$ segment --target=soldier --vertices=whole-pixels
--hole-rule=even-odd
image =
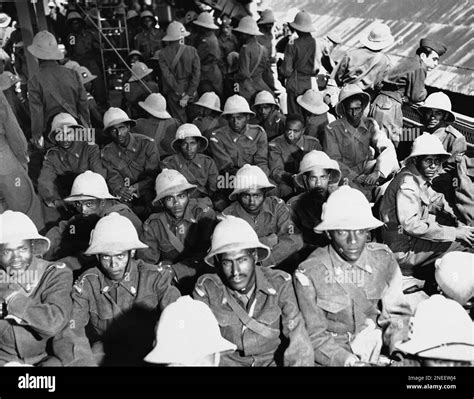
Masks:
[[[308,255],[318,247],[326,246],[329,242],[325,235],[316,233],[314,229],[321,221],[323,206],[326,202],[330,194],[337,189],[341,174],[339,167],[337,162],[329,158],[324,152],[320,151],[312,150],[303,157],[299,166],[299,172],[295,177],[295,182],[305,189],[304,192],[290,199],[287,203],[290,209],[291,218],[296,227],[302,232],[304,246],[301,252],[301,258],[306,259]]]
[[[257,37],[258,42],[266,48],[269,56],[269,59],[266,68],[263,73],[262,77],[265,82],[270,88],[274,93],[275,89],[275,82],[273,74],[273,68],[276,64],[276,61],[274,45],[274,37],[273,32],[274,24],[276,21],[274,16],[272,10],[268,9],[264,9],[260,14],[260,18],[257,22],[258,27],[262,34],[262,35]]]
[[[338,161],[342,174],[342,178],[346,180],[348,184],[362,191],[367,198],[371,201],[374,187],[380,182],[389,178],[392,173],[396,172],[399,168],[394,146],[385,133],[379,127],[376,121],[363,115],[365,108],[369,105],[370,96],[357,85],[348,84],[341,90],[336,110],[341,118],[329,124],[325,130],[324,150],[330,158]],[[372,148],[375,153],[375,160],[372,154]]]
[[[343,86],[347,84],[356,84],[367,93],[372,96],[380,89],[382,82],[387,76],[391,66],[390,58],[382,51],[394,43],[394,38],[391,34],[390,27],[382,23],[375,23],[367,36],[360,40],[363,47],[352,50],[346,53],[334,72],[333,76],[339,86]]]
[[[63,59],[63,54],[59,51],[57,43],[53,35],[45,30],[35,34],[32,45],[28,46],[30,53],[40,60],[39,72],[28,81],[28,97],[30,106],[32,141],[37,148],[44,148],[43,132],[50,132],[50,124],[53,117],[60,112],[67,112],[76,118],[83,125],[87,127],[90,123],[86,91],[77,73],[57,64],[57,60]],[[61,81],[61,85],[56,84]]]
[[[133,48],[134,46],[134,41],[135,37],[139,34],[141,30],[140,25],[140,20],[139,15],[137,11],[133,9],[129,10],[128,9],[126,16],[128,33],[129,47],[129,48]],[[143,59],[139,61],[143,61]]]
[[[438,138],[426,133],[416,139],[413,144],[412,152],[405,162],[405,165],[389,184],[381,201],[380,208],[381,219],[385,224],[382,233],[383,240],[393,251],[404,276],[404,290],[416,287],[423,288],[425,279],[432,280],[432,268],[423,267],[448,252],[457,251],[471,251],[474,243],[474,228],[466,226],[459,222],[442,194],[435,192],[431,186],[431,182],[443,161],[449,158],[450,154],[446,152]]]
[[[124,111],[118,108],[112,107],[104,115],[104,133],[111,135],[113,142],[106,145],[102,151],[102,160],[107,172],[107,182],[113,195],[117,196],[122,202],[129,203],[136,213],[145,218],[150,203],[153,197],[153,184],[154,178],[158,172],[160,158],[153,139],[140,134],[131,134],[130,129],[136,122],[130,119]]]
[[[300,107],[296,101],[296,98],[312,88],[311,77],[317,75],[320,67],[319,62],[316,56],[316,40],[310,35],[314,30],[310,14],[300,10],[296,15],[294,21],[289,23],[290,27],[297,33],[298,37],[296,40],[290,39],[284,50],[284,59],[280,69],[281,74],[286,80],[285,86],[287,93],[288,113],[301,113]]]
[[[76,177],[69,196],[64,199],[64,203],[71,206],[75,210],[75,214],[67,220],[63,220],[56,226],[50,229],[45,236],[52,242],[49,250],[44,257],[51,260],[61,259],[70,268],[75,271],[88,268],[94,263],[94,258],[85,256],[84,252],[89,245],[90,233],[100,218],[114,212],[126,217],[131,221],[140,235],[142,231],[142,223],[129,207],[110,194],[103,176],[88,170]]]
[[[207,304],[216,316],[223,337],[236,345],[238,350],[221,356],[221,366],[250,366],[254,367],[277,366],[311,366],[314,362],[308,335],[296,301],[290,275],[282,271],[259,266],[257,262],[264,262],[271,253],[270,248],[260,242],[254,230],[245,220],[227,215],[216,227],[212,237],[212,244],[210,252],[205,258],[206,262],[217,269],[217,273],[203,275],[198,281],[193,292],[193,297]]]
[[[278,197],[285,199],[289,198],[299,187],[295,183],[293,176],[298,172],[299,165],[304,155],[313,150],[322,150],[321,146],[317,138],[303,135],[304,130],[304,122],[300,115],[296,114],[291,114],[286,117],[285,131],[284,135],[276,138],[269,143],[269,161],[270,175],[278,185]]]
[[[329,107],[324,101],[322,93],[313,89],[309,89],[304,94],[297,97],[297,102],[300,106],[305,119],[305,135],[313,137],[319,140],[320,143],[324,143],[325,139],[325,129],[328,124],[333,122],[337,119],[333,115],[328,113]]]
[[[181,23],[174,21],[167,27],[167,33],[163,40],[169,43],[158,55],[163,81],[163,92],[167,100],[171,115],[183,123],[187,122],[186,110],[185,109],[188,105],[195,97],[200,80],[200,60],[197,52],[195,48],[184,44],[184,38],[189,35]]]
[[[299,251],[303,245],[301,233],[296,229],[291,220],[289,210],[283,200],[274,196],[269,196],[268,192],[275,187],[268,179],[259,167],[245,164],[237,173],[233,182],[234,189],[229,198],[233,203],[224,210],[221,214],[239,217],[247,221],[255,230],[261,242],[271,248],[271,253],[261,265],[283,269],[292,266],[290,261],[292,255]]]
[[[133,48],[142,53],[145,63],[154,55],[156,51],[163,48],[162,40],[164,35],[160,30],[155,27],[157,20],[151,11],[146,10],[140,13],[140,19],[141,31],[134,36],[134,41]]]
[[[147,249],[139,251],[139,257],[148,263],[163,265],[170,265],[174,273],[175,279],[179,284],[180,290],[184,295],[190,293],[198,276],[206,272],[208,267],[201,261],[209,246],[210,236],[215,225],[215,216],[211,201],[207,198],[190,198],[190,190],[197,187],[189,183],[182,174],[175,170],[164,169],[156,178],[156,197],[152,204],[160,206],[160,211],[151,215],[144,223],[142,240],[147,244]]]
[[[257,125],[252,125],[248,123],[251,116],[255,116],[255,113],[250,110],[248,103],[243,97],[235,95],[228,98],[224,106],[224,110],[221,116],[227,116],[228,126],[222,127],[212,132],[210,140],[210,147],[220,174],[233,175],[246,163],[258,165],[268,176],[269,172],[267,163],[268,161],[268,147],[266,135],[264,129]]]
[[[207,12],[202,12],[194,22],[192,23],[197,26],[199,35],[195,46],[200,60],[201,73],[200,74],[200,82],[198,88],[198,93],[201,94],[212,91],[222,98],[223,94],[223,80],[221,64],[222,58],[220,47],[215,32],[219,27],[214,22],[212,15]]]
[[[198,198],[203,197],[213,198],[217,192],[217,182],[218,172],[217,167],[213,159],[206,155],[202,154],[208,146],[208,141],[194,124],[184,124],[177,129],[175,140],[171,144],[176,154],[170,156],[163,160],[161,164],[162,168],[173,169],[179,171],[187,180],[191,185],[196,185],[196,189],[193,193],[192,197]]]
[[[419,103],[425,100],[427,96],[427,91],[425,87],[425,80],[428,73],[438,66],[439,59],[447,50],[446,46],[438,41],[428,38],[424,38],[420,40],[420,45],[416,52],[417,57],[402,62],[391,70],[388,77],[384,80],[380,92],[373,102],[371,106],[369,115],[374,118],[387,133],[387,135],[397,146],[401,139],[403,123],[402,103]],[[400,148],[399,153],[401,160],[404,156]],[[405,151],[410,147],[407,144]]]
[[[159,93],[152,93],[143,101],[141,101],[137,104],[146,111],[148,116],[147,118],[140,118],[136,120],[136,125],[133,130],[137,133],[147,136],[153,139],[157,150],[161,158],[171,155],[175,152],[171,147],[171,143],[174,139],[178,128],[181,124],[181,122],[170,115],[167,111],[167,103],[165,98]]]
[[[342,41],[341,37],[335,32],[330,32],[323,37],[316,38],[316,44],[318,55],[318,60],[321,66],[320,75],[326,73],[326,76],[331,75],[336,67],[336,63],[332,55],[334,50]]]
[[[221,16],[221,21],[220,30],[218,36],[217,36],[222,53],[222,58],[226,59],[229,54],[238,50],[239,45],[237,37],[232,33],[231,19],[226,15]]]
[[[21,94],[16,92],[16,85],[21,81],[20,77],[8,71],[4,71],[0,76],[0,90],[2,90],[7,100],[10,105],[15,116],[26,138],[31,140],[31,123],[27,100],[28,99]]]
[[[402,292],[401,273],[395,258],[386,245],[375,243],[367,243],[369,230],[379,227],[383,223],[373,217],[370,205],[361,192],[344,185],[331,194],[327,200],[321,223],[314,230],[327,233],[331,245],[316,249],[307,260],[300,264],[294,275],[295,287],[298,300],[313,347],[316,364],[324,366],[353,366],[360,362],[377,364],[382,346],[387,348],[389,353],[393,352],[396,344],[407,337],[409,319],[411,315],[409,306]]]
[[[238,86],[238,94],[245,98],[249,104],[253,102],[255,94],[260,91],[272,91],[263,78],[263,72],[267,70],[270,55],[265,47],[258,42],[256,37],[262,35],[254,19],[250,16],[246,16],[241,19],[238,26],[234,31],[239,33],[239,41],[241,45],[239,56],[239,68],[234,77],[235,81]]]
[[[237,346],[222,337],[217,320],[209,307],[203,302],[194,300],[189,296],[183,296],[165,308],[161,315],[156,328],[155,348],[146,356],[144,360],[151,363],[166,364],[176,366],[219,366],[221,353],[235,350]]]
[[[180,296],[179,292],[172,284],[172,273],[170,268],[147,264],[134,258],[137,249],[147,248],[139,239],[136,230],[127,218],[113,212],[99,221],[91,235],[90,245],[85,254],[91,256],[95,255],[97,266],[84,272],[74,284],[72,293],[73,309],[69,325],[54,341],[53,345],[55,353],[61,360],[64,366],[96,366],[102,364],[106,355],[104,341],[106,331],[127,314],[132,314],[135,305],[150,312],[147,316],[151,318],[157,318],[156,310],[162,310]],[[126,337],[120,345],[126,344],[129,350],[133,332],[125,330]]]
[[[262,91],[257,93],[253,107],[257,115],[257,123],[264,129],[267,134],[267,140],[269,141],[284,134],[286,117],[282,114],[273,94],[267,91]]]
[[[217,129],[228,125],[227,120],[220,116],[222,112],[221,107],[221,102],[219,96],[213,92],[209,92],[202,94],[198,101],[192,104],[196,107],[198,116],[191,122],[198,127],[204,137],[208,139],[210,138],[213,131]],[[211,154],[210,149],[207,153]]]
[[[50,341],[54,337],[66,326],[71,313],[72,305],[70,294],[72,283],[72,273],[66,268],[64,264],[45,261],[41,257],[49,248],[49,241],[46,237],[39,235],[36,227],[29,217],[20,212],[6,211],[0,217],[0,275],[2,283],[0,285],[0,297],[3,307],[0,323],[2,334],[0,345],[0,365],[4,365],[8,362],[15,362],[38,366],[59,366],[60,364],[48,351],[47,347]]]

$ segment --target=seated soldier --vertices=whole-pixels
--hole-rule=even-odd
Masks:
[[[138,103],[140,107],[144,109],[148,114],[148,118],[141,118],[136,120],[136,125],[132,130],[136,133],[142,134],[151,138],[155,141],[156,148],[161,158],[163,158],[174,153],[171,144],[175,137],[176,132],[181,123],[170,115],[166,110],[167,106],[166,100],[160,93],[151,93],[145,100]]]
[[[153,139],[140,134],[132,134],[130,128],[135,125],[135,121],[130,119],[124,111],[118,108],[111,107],[104,115],[104,133],[109,133],[113,141],[105,146],[102,151],[102,161],[107,171],[107,183],[113,195],[117,196],[122,202],[129,204],[132,208],[144,220],[149,212],[149,205],[153,197],[153,181],[158,172],[160,158]]]
[[[91,267],[95,259],[84,255],[84,251],[88,248],[91,233],[99,219],[111,213],[116,212],[126,217],[132,222],[138,233],[142,232],[142,222],[128,206],[118,201],[118,199],[109,193],[105,180],[101,175],[90,171],[86,171],[75,178],[70,195],[64,199],[65,203],[73,206],[76,214],[68,220],[61,221],[58,225],[50,229],[46,235],[51,243],[49,251],[45,254],[45,258],[51,260],[61,259],[70,268],[75,271]]]
[[[198,127],[204,137],[208,139],[210,138],[213,131],[228,124],[226,119],[219,116],[222,112],[220,99],[215,92],[207,92],[202,94],[198,101],[192,104],[196,109],[197,116],[194,118],[192,123]]]
[[[321,146],[317,138],[311,137],[303,134],[304,130],[304,119],[299,114],[289,114],[286,119],[284,135],[275,138],[269,144],[269,156],[268,154],[270,172],[270,176],[278,185],[277,195],[283,199],[287,199],[293,195],[299,188],[294,182],[293,175],[297,173],[300,163],[304,155],[313,150],[321,150]]]
[[[262,91],[256,94],[254,105],[252,107],[256,113],[255,123],[261,126],[267,134],[267,140],[269,141],[283,134],[285,130],[285,125],[286,117],[282,114],[273,94],[267,91]]]
[[[25,363],[36,366],[60,366],[59,361],[48,354],[48,346],[50,339],[56,336],[67,324],[71,314],[72,304],[70,296],[72,284],[72,273],[64,264],[45,261],[40,257],[49,249],[49,240],[39,234],[35,225],[24,213],[7,211],[0,215],[0,299],[3,311],[0,318],[0,329],[2,336],[0,343],[0,367],[9,362]]]
[[[306,190],[306,191],[290,199],[287,203],[290,209],[291,218],[296,227],[302,232],[304,246],[300,253],[303,260],[317,247],[326,246],[329,242],[327,237],[314,231],[314,227],[318,225],[321,221],[323,206],[332,192],[337,189],[341,174],[337,162],[329,158],[324,152],[313,150],[304,156],[300,164],[299,172],[295,178],[296,182]]]
[[[212,132],[210,139],[210,148],[218,169],[221,174],[233,175],[245,164],[253,164],[259,166],[268,176],[268,144],[266,134],[263,128],[257,125],[248,124],[250,117],[255,115],[250,109],[247,101],[242,96],[234,95],[227,99],[222,115],[227,117],[229,125],[224,127],[219,128]]]
[[[262,266],[267,266],[281,268],[291,267],[291,256],[297,253],[304,246],[301,234],[292,223],[289,210],[283,200],[274,196],[268,196],[268,192],[274,187],[259,167],[246,164],[240,169],[234,179],[234,189],[229,198],[233,203],[224,210],[221,214],[239,217],[247,221],[255,230],[261,242],[268,246],[271,250],[271,254],[263,261]]]
[[[323,142],[323,148],[330,158],[338,161],[342,174],[342,179],[355,188],[360,189],[370,201],[373,196],[373,189],[382,181],[388,179],[390,175],[399,169],[394,146],[377,124],[374,119],[363,116],[364,110],[368,105],[370,100],[369,95],[363,92],[357,85],[348,84],[341,89],[336,110],[341,117],[327,126],[325,130],[325,138]]]
[[[96,266],[82,274],[75,283],[72,290],[73,308],[69,326],[63,330],[61,334],[55,337],[53,344],[54,354],[59,357],[64,366],[96,366],[103,362],[105,353],[103,345],[104,335],[117,319],[132,311],[135,306],[153,312],[161,311],[180,296],[179,292],[172,284],[172,274],[171,269],[148,264],[134,258],[136,249],[147,248],[139,239],[136,230],[130,221],[117,213],[113,212],[100,220],[91,234],[90,246],[84,254],[96,257]],[[124,331],[125,335],[132,336],[134,331]],[[130,346],[132,342],[115,343]]]
[[[389,354],[393,352],[396,343],[406,338],[411,311],[402,291],[400,270],[394,256],[386,245],[375,243],[367,243],[370,230],[378,227],[383,224],[372,216],[370,204],[360,191],[344,185],[330,195],[326,204],[321,223],[314,230],[327,233],[331,245],[315,250],[306,261],[300,264],[295,272],[295,287],[299,305],[305,320],[309,335],[313,346],[316,363],[323,366],[353,366],[361,362],[374,364],[378,362],[382,347]]]
[[[422,289],[425,280],[432,281],[433,273],[432,267],[425,267],[444,254],[453,251],[471,251],[474,243],[474,228],[466,226],[458,222],[451,208],[442,194],[434,191],[431,186],[431,182],[443,162],[451,156],[446,152],[438,138],[427,133],[417,138],[413,144],[412,152],[405,162],[405,166],[394,178],[389,184],[381,201],[380,208],[381,219],[385,224],[382,230],[382,239],[393,251],[404,276],[404,289],[410,289],[417,286]],[[411,305],[416,307],[416,302]]]
[[[328,112],[330,108],[324,101],[323,93],[320,92],[313,89],[309,89],[303,94],[297,97],[296,101],[301,107],[305,120],[305,135],[313,137],[319,140],[320,143],[323,143],[325,139],[325,129],[328,124],[333,122],[337,119],[333,115]]]
[[[314,361],[311,345],[296,299],[290,275],[285,272],[265,267],[258,266],[257,262],[264,262],[272,250],[260,242],[252,227],[245,220],[227,215],[216,227],[212,237],[212,246],[204,261],[216,268],[217,273],[203,275],[199,279],[192,294],[194,298],[208,304],[217,319],[223,337],[237,346],[236,352],[222,354],[220,366],[251,366],[255,367],[278,366],[312,366]]]
[[[204,255],[209,247],[211,233],[215,225],[215,213],[209,198],[190,198],[190,191],[197,187],[188,182],[182,174],[175,170],[164,169],[156,178],[156,197],[152,204],[161,206],[159,212],[153,214],[144,222],[142,239],[149,248],[139,251],[138,256],[150,264],[170,265],[180,289],[183,294],[188,294],[193,288],[196,278],[208,269],[202,260]]]

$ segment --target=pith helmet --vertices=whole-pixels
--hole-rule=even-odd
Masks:
[[[157,324],[156,337],[156,345],[144,360],[151,363],[168,364],[193,365],[199,359],[212,354],[236,349],[236,346],[222,337],[217,320],[208,305],[203,302],[193,299],[188,295],[179,298],[164,309]]]
[[[167,104],[166,99],[159,93],[152,93],[146,98],[144,102],[139,100],[138,105],[150,114],[155,117],[161,119],[168,119],[172,118],[170,114],[166,111]]]
[[[270,189],[276,187],[269,182],[268,178],[260,167],[253,165],[246,164],[237,171],[234,182],[234,188],[233,192],[229,195],[229,199],[233,202],[239,194],[246,191],[250,189]]]
[[[136,12],[138,11],[133,10],[129,10],[127,13],[126,18],[127,20],[131,20],[130,19],[138,17],[140,15]]]
[[[0,13],[0,28],[4,28],[8,26],[9,25],[11,21],[11,18],[8,14],[4,13]]]
[[[269,257],[270,253],[270,249],[259,241],[257,234],[254,229],[250,226],[248,222],[243,219],[229,215],[225,215],[217,225],[214,230],[211,241],[211,250],[205,258],[205,262],[211,266],[214,266],[214,257],[219,254],[225,253],[231,251],[235,251],[247,249],[257,249],[258,255],[258,261],[263,261]]]
[[[261,91],[256,94],[256,95],[253,107],[266,104],[274,105],[279,106],[276,102],[275,98],[270,92],[266,91]]]
[[[177,21],[173,21],[168,25],[166,33],[162,40],[165,41],[177,41],[181,39],[190,35],[190,34],[185,28],[183,24]]]
[[[8,71],[4,71],[0,76],[0,88],[1,90],[5,90],[13,86],[17,83],[21,81],[21,79],[16,75]]]
[[[157,177],[155,182],[155,186],[156,196],[152,203],[154,204],[161,199],[169,195],[170,195],[196,188],[197,186],[189,183],[184,175],[183,175],[178,171],[171,169],[164,168]]]
[[[468,314],[462,306],[454,300],[448,299],[440,295],[434,295],[419,304],[414,315],[410,322],[410,329],[409,340],[396,346],[401,351],[410,354],[425,358],[429,358],[471,362],[474,361],[474,338],[473,323]]]
[[[266,9],[261,12],[260,18],[257,22],[257,25],[270,24],[272,24],[276,22],[273,12],[271,9]]]
[[[343,103],[344,101],[353,97],[358,97],[362,102],[362,108],[365,109],[368,105],[370,101],[370,96],[366,93],[356,84],[346,84],[341,90],[339,94],[339,100],[335,107],[336,113],[341,116],[344,116],[344,112]]]
[[[314,228],[314,232],[319,232],[331,230],[351,230],[374,229],[384,224],[372,215],[371,207],[365,196],[359,190],[346,186],[341,186],[330,195],[327,201],[323,206],[322,217],[321,215],[322,222]]]
[[[324,101],[322,93],[313,89],[308,89],[304,94],[297,97],[297,103],[303,108],[313,114],[318,115],[323,114],[329,110],[328,105]]]
[[[251,111],[247,100],[243,97],[236,94],[227,99],[225,103],[224,108],[222,115],[230,115],[234,114],[243,113],[254,115],[256,114],[252,111]]]
[[[85,84],[86,84],[92,81],[97,78],[97,75],[93,75],[89,70],[89,69],[83,66],[79,66],[79,67],[77,70],[81,78],[82,83]]]
[[[208,145],[208,141],[206,137],[203,137],[199,129],[196,125],[189,123],[185,123],[178,128],[176,132],[176,138],[172,141],[171,146],[177,154],[180,150],[181,141],[188,137],[192,137],[197,138],[199,151],[204,151]]]
[[[207,29],[209,29],[216,30],[220,28],[216,25],[215,26],[214,20],[211,14],[207,12],[204,12],[200,13],[197,19],[193,21],[194,24]]]
[[[33,240],[34,244],[34,255],[42,255],[50,248],[50,240],[46,237],[40,235],[33,221],[26,215],[24,213],[8,210],[1,214],[0,215],[0,244],[4,244],[21,240]]]
[[[145,64],[141,62],[134,62],[132,68],[132,75],[129,80],[129,82],[135,81],[139,80],[153,72],[153,69],[150,68]]]
[[[114,107],[110,107],[104,114],[103,122],[104,124],[104,131],[108,130],[108,129],[121,123],[128,123],[132,126],[135,126],[136,122],[128,117],[127,113],[121,109]]]
[[[106,181],[102,175],[88,170],[76,177],[72,186],[70,195],[63,200],[69,202],[97,199],[118,199],[109,193]]]
[[[381,50],[389,46],[394,43],[394,38],[391,33],[389,26],[383,23],[377,23],[373,25],[371,30],[367,36],[360,40],[361,44],[366,47],[372,50],[376,51]]]
[[[259,30],[258,26],[255,20],[250,16],[244,16],[239,22],[239,23],[238,27],[233,29],[235,31],[246,34],[250,35],[259,36],[263,35]]]
[[[84,126],[80,125],[73,116],[67,113],[58,113],[53,119],[51,125],[51,130],[48,136],[51,142],[55,143],[56,139],[55,137],[58,133],[62,134],[65,132],[65,128],[75,129],[76,128],[84,129]]]
[[[144,10],[146,11],[141,12],[140,17],[140,19],[147,18],[151,18],[155,20],[156,20],[156,19],[152,12],[148,10]]]
[[[435,136],[428,133],[424,133],[415,139],[413,143],[412,150],[410,154],[406,159],[407,159],[419,156],[434,155],[439,155],[445,159],[450,157],[450,153],[446,152],[439,138]]]
[[[149,247],[139,240],[137,230],[129,219],[115,212],[113,212],[108,215],[101,218],[97,223],[91,233],[90,244],[88,248],[85,252],[85,255],[110,254],[109,255],[119,254],[123,252],[138,249],[144,249]]]
[[[72,12],[70,12],[67,16],[67,20],[68,22],[76,19],[83,21],[83,17],[78,12],[74,11]]]
[[[462,305],[465,305],[470,299],[474,297],[474,254],[464,252],[455,251],[446,253],[442,258],[436,260],[435,278],[439,286],[445,295],[450,298],[455,300]]]
[[[419,111],[430,109],[437,109],[442,110],[448,113],[446,121],[449,122],[454,122],[456,118],[452,111],[452,107],[450,99],[445,93],[440,92],[436,92],[429,95],[426,99],[423,105],[418,108]]]
[[[63,53],[59,50],[57,41],[53,34],[45,30],[39,32],[35,35],[33,39],[33,43],[27,47],[31,54],[37,58],[45,60],[60,60],[64,58]]]
[[[306,33],[312,32],[315,30],[313,26],[312,19],[310,15],[304,11],[299,11],[295,16],[294,21],[289,23],[290,26],[294,29],[303,32],[308,32]]]
[[[298,175],[296,177],[296,181],[304,188],[303,177],[304,174],[311,171],[315,169],[325,169],[329,171],[329,184],[333,184],[338,183],[341,177],[341,174],[338,162],[329,158],[329,157],[326,153],[322,151],[313,150],[306,154],[305,154],[300,163]]]
[[[214,92],[204,92],[199,99],[194,105],[196,105],[213,110],[214,111],[222,113],[221,106],[221,102],[219,96]]]

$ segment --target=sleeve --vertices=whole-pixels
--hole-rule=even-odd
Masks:
[[[221,138],[215,133],[217,132],[212,132],[211,136],[209,140],[211,152],[212,152],[213,158],[219,171],[221,172],[233,167],[234,167],[234,163],[232,159],[226,150]]]
[[[159,60],[159,64],[162,74],[162,80],[166,82],[166,83],[174,92],[178,97],[182,94],[178,92],[178,84],[174,75],[171,71],[165,58],[161,51],[160,51],[158,56]]]
[[[44,255],[44,259],[54,260],[56,255],[60,249],[63,235],[67,228],[69,224],[69,220],[61,220],[58,225],[53,227],[46,233],[46,237],[50,240],[50,247],[48,251]]]
[[[105,178],[107,177],[107,173],[102,163],[102,160],[100,154],[100,150],[98,146],[99,145],[94,144],[94,145],[89,146],[88,159],[88,164],[89,170],[90,170],[101,175]]]
[[[268,161],[270,172],[270,177],[274,179],[278,183],[283,183],[282,179],[284,174],[286,173],[284,169],[284,165],[281,148],[274,142],[270,142],[268,148]]]
[[[387,136],[385,130],[380,129],[377,122],[374,120],[370,119],[371,123],[370,127],[371,133],[371,144],[378,155],[376,161],[375,171],[379,171],[386,178],[392,173],[397,171],[399,167],[395,148],[391,140]]]
[[[159,306],[160,310],[163,311],[165,307],[174,302],[181,296],[180,291],[172,284],[173,274],[171,267],[167,266],[162,272],[158,272],[158,275],[155,281],[154,288],[158,298]]]
[[[46,201],[60,200],[61,198],[54,183],[58,174],[56,169],[53,164],[48,157],[47,154],[44,159],[43,164],[38,181],[38,193],[41,198]]]
[[[351,181],[356,178],[358,174],[352,170],[342,162],[343,158],[342,154],[341,154],[338,141],[336,137],[337,133],[337,129],[328,124],[325,129],[325,139],[323,145],[323,149],[330,158],[338,162],[340,167],[342,176],[347,178]]]
[[[137,184],[139,188],[139,192],[140,194],[144,188],[152,187],[157,173],[158,173],[160,159],[159,154],[154,141],[150,140],[146,140],[144,147],[144,154],[146,161],[143,174],[142,173],[142,178]]]
[[[217,181],[219,174],[215,161],[211,158],[209,158],[209,166],[207,176],[207,182],[206,187],[210,193],[211,195],[216,192],[217,192]]]
[[[113,195],[118,195],[123,187],[124,185],[124,179],[115,167],[115,163],[112,158],[108,152],[107,147],[102,150],[101,156],[102,162],[106,170],[107,175],[106,176],[106,180],[112,194]]]
[[[143,224],[143,232],[141,237],[141,241],[148,245],[149,248],[143,249],[139,249],[137,252],[137,258],[141,259],[147,263],[154,264],[158,264],[160,260],[161,256],[161,252],[159,248],[158,238],[155,233],[154,229],[152,225],[152,221],[148,220]]]
[[[295,45],[291,43],[288,43],[285,48],[283,61],[280,68],[281,74],[286,78],[290,77],[294,70],[294,67],[293,67],[296,49]]]
[[[425,100],[427,96],[427,91],[425,85],[425,81],[427,73],[425,69],[419,68],[408,73],[406,86],[405,93],[406,97],[413,103],[421,102]]]
[[[31,120],[31,130],[33,138],[38,139],[42,137],[44,126],[44,112],[42,98],[42,91],[37,80],[36,76],[28,81],[28,101],[30,110]]]
[[[192,51],[192,61],[191,59],[192,67],[192,71],[191,78],[188,85],[186,92],[188,96],[193,97],[197,90],[200,81],[201,69],[200,60],[196,50],[192,47],[190,48],[194,51]]]
[[[235,75],[235,79],[238,81],[242,81],[246,79],[250,79],[250,53],[247,47],[243,46],[240,51],[239,54],[239,69]]]
[[[259,133],[256,144],[257,146],[257,151],[254,156],[254,163],[262,169],[268,177],[270,172],[268,166],[268,143],[266,134],[263,130]]]

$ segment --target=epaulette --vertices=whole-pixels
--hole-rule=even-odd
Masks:
[[[50,152],[54,152],[59,150],[59,148],[55,146],[56,147],[52,147],[47,150],[45,154],[45,158],[47,157]]]
[[[77,279],[74,284],[73,287],[77,292],[82,293],[84,282],[85,281],[87,277],[92,276],[98,278],[99,278],[99,275],[97,273],[93,273],[87,272],[88,273],[84,274]]]
[[[264,128],[257,124],[248,124],[249,129],[250,128],[254,128],[263,132],[265,132]]]
[[[222,282],[218,276],[214,274],[205,274],[200,277],[199,278],[195,286],[195,291],[203,298],[206,294],[204,288],[205,283],[209,281],[217,287],[221,286]]]
[[[171,265],[167,264],[162,264],[161,262],[158,264],[152,264],[141,261],[138,265],[139,270],[142,271],[149,271],[162,273],[167,272],[172,272],[172,270]]]
[[[310,281],[307,275],[306,274],[306,270],[300,265],[295,271],[294,275],[296,280],[303,286],[310,286]]]
[[[51,264],[50,267],[52,266],[58,269],[62,269],[66,268],[66,264],[62,262],[55,262]]]
[[[369,242],[366,247],[367,247],[368,250],[373,251],[382,250],[390,254],[391,252],[390,248],[385,244],[373,242]]]
[[[272,201],[276,204],[285,204],[284,200],[276,196],[272,196]]]
[[[153,142],[156,141],[152,138],[142,134],[138,133],[133,133],[134,137],[141,139],[145,139],[149,141]]]
[[[277,277],[280,278],[281,278],[285,281],[291,281],[292,279],[292,278],[290,274],[284,271],[276,269],[271,269],[273,273],[272,274]]]

